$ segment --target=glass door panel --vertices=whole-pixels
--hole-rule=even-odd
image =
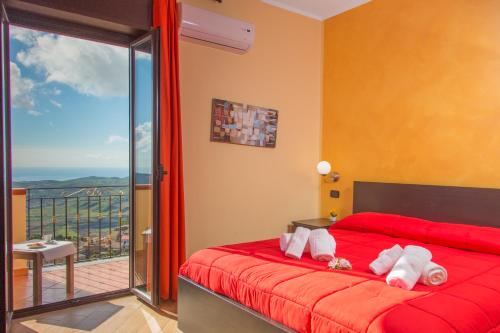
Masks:
[[[157,104],[155,100],[156,75],[154,34],[149,34],[131,46],[131,72],[132,76],[131,85],[132,110],[131,129],[132,145],[131,149],[132,161],[132,182],[133,198],[132,202],[133,220],[133,253],[132,264],[133,289],[140,297],[153,304],[157,303],[157,257],[156,253],[157,223],[156,201],[158,188],[156,176],[157,155],[156,132]]]
[[[10,222],[12,214],[11,207],[11,161],[10,136],[11,130],[10,119],[10,76],[9,45],[9,23],[3,5],[1,11],[0,44],[0,92],[1,96],[0,115],[0,217],[0,228],[2,228],[0,235],[0,242],[2,246],[0,253],[0,260],[2,280],[0,294],[0,298],[5,301],[0,306],[1,315],[0,324],[0,331],[5,331],[10,324],[13,309],[12,298],[12,247],[11,226]]]
[[[0,181],[1,190],[0,201],[0,216],[4,219],[1,222],[3,236],[0,239],[3,247],[1,263],[4,269],[2,269],[2,279],[4,286],[1,294],[2,304],[2,326],[6,325],[9,326],[13,311],[12,296],[12,280],[13,276],[12,267],[12,228],[11,224],[12,216],[12,185],[11,176],[12,172],[11,157],[11,122],[10,91],[10,67],[9,44],[9,32],[10,26],[5,9],[2,5],[1,12],[2,18],[0,37],[0,50],[1,82],[0,87],[2,99],[0,118],[0,133],[1,139],[0,156],[1,160],[0,173],[1,180]]]

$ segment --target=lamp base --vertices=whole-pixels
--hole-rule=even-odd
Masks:
[[[332,172],[327,175],[324,176],[324,180],[326,183],[330,183],[337,182],[340,178],[340,174],[336,172]]]

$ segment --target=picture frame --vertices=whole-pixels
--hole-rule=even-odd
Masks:
[[[276,148],[278,119],[278,111],[273,109],[261,107],[214,98],[212,104],[210,141],[267,148]]]

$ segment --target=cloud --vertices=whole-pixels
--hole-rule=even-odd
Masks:
[[[51,104],[59,108],[62,108],[62,104],[56,101],[51,99],[52,100],[49,100]]]
[[[152,58],[151,53],[144,52],[142,51],[138,51],[135,55],[137,59],[142,60],[147,60],[151,61]]]
[[[44,33],[33,30],[14,26],[10,26],[10,38],[14,39],[26,45],[33,45],[36,43],[36,39],[42,35]]]
[[[39,89],[39,91],[45,95],[60,96],[62,92],[59,88],[53,87],[44,86]]]
[[[128,139],[119,135],[110,135],[107,140],[107,144],[117,143],[124,142],[128,142]]]
[[[147,122],[140,124],[136,127],[136,131],[135,135],[136,137],[136,143],[138,150],[145,153],[149,152],[151,149],[151,122]]]
[[[42,116],[43,114],[44,113],[34,110],[31,110],[27,111],[28,114],[32,116],[39,117],[37,116]]]
[[[34,82],[27,78],[22,77],[20,69],[15,62],[10,62],[11,91],[11,103],[13,107],[19,108],[23,108],[28,109],[34,107],[34,102],[31,96],[31,93],[35,86]]]
[[[46,83],[55,82],[68,85],[81,94],[100,97],[128,96],[128,50],[125,48],[58,35],[46,33],[29,33],[25,31],[15,31],[14,38],[25,44],[28,48],[17,53],[17,60],[25,66],[34,68],[44,75]],[[16,28],[12,30],[27,30],[22,28]]]
[[[135,127],[135,138],[136,150],[138,157],[138,162],[136,166],[136,171],[142,173],[150,173],[152,169],[151,160],[152,136],[152,129],[151,122],[145,122]]]

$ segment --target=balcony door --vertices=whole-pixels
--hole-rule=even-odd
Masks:
[[[131,118],[130,124],[131,152],[130,181],[132,233],[133,232],[130,261],[132,291],[143,300],[153,305],[159,305],[159,281],[158,231],[158,199],[160,175],[158,137],[158,109],[157,90],[158,82],[157,57],[158,49],[157,32],[153,31],[131,44],[130,48]]]
[[[65,305],[98,300],[108,297],[133,293],[153,306],[159,304],[158,209],[158,192],[162,174],[158,157],[158,103],[157,99],[158,75],[157,63],[158,43],[157,32],[151,32],[129,45],[132,36],[114,30],[108,31],[108,23],[99,28],[79,22],[72,23],[43,15],[28,15],[19,10],[9,9],[9,17],[1,5],[2,17],[0,36],[0,211],[0,312],[0,333],[5,332],[5,324],[12,315],[21,316]],[[65,105],[75,107],[82,103],[72,97],[93,99],[91,108],[80,109],[96,111],[97,98],[125,98],[125,102],[113,100],[99,117],[112,115],[112,111],[124,105],[124,133],[109,132],[108,141],[100,141],[99,145],[122,144],[124,148],[130,172],[129,179],[118,186],[80,185],[76,188],[35,188],[45,193],[34,196],[29,188],[19,195],[22,202],[13,209],[13,177],[12,156],[15,152],[12,135],[15,129],[12,125],[11,81],[10,72],[17,75],[20,81],[29,68],[33,72],[21,81],[38,90],[47,100],[37,104],[18,88],[18,97],[28,97],[27,103],[18,106],[22,112],[16,112],[22,116],[42,120],[50,132],[57,133],[56,126],[48,117],[59,115],[71,120],[57,128],[68,130],[69,123],[84,127],[87,121],[80,121],[68,112],[62,112]],[[88,43],[101,43],[106,50],[91,48],[97,52],[83,57],[94,62],[101,57],[118,60],[112,66],[104,62],[97,62],[100,67],[82,72],[84,78],[94,75],[100,80],[82,85],[67,81],[45,80],[44,76],[50,74],[46,69],[34,71],[40,61],[36,60],[21,66],[15,64],[17,51],[28,55],[28,48],[40,45],[32,43],[39,38],[61,46],[61,37],[76,48],[60,47],[74,55],[80,55],[90,48]],[[64,274],[57,284],[41,283],[49,280],[43,274],[34,274],[34,260],[16,259],[22,263],[14,275],[13,243],[37,242],[49,235],[48,240],[73,241],[76,251],[74,257],[75,267],[65,272],[60,270],[64,263],[50,259],[45,262],[37,259],[37,272],[48,271]],[[107,122],[100,119],[87,127],[85,138],[93,139],[100,136],[92,135],[92,131],[98,128],[109,130],[119,123],[117,118]],[[16,277],[26,282],[26,288],[17,288],[25,297],[27,305],[15,307],[16,294],[13,290]],[[92,262],[103,259],[109,272],[130,273],[130,278],[119,279],[92,266]],[[84,154],[71,152],[57,155],[70,159],[83,156],[98,161],[108,161],[106,154]],[[9,33],[21,28],[25,30],[10,47]],[[76,131],[55,142],[75,142]],[[115,75],[121,79],[116,82],[125,84],[123,93],[123,84],[107,84],[107,79]],[[13,238],[14,224],[24,238],[18,241]],[[13,223],[17,211],[26,225]],[[75,288],[60,288],[61,284],[71,285],[69,275],[76,283]],[[35,289],[47,292],[35,302]],[[67,103],[55,100],[49,102],[48,98],[66,98]],[[101,291],[105,284],[115,286],[110,290]],[[103,177],[126,179],[125,175]],[[83,275],[85,279],[78,279],[78,267]],[[58,61],[57,54],[46,59]],[[79,285],[89,287],[78,293]],[[61,70],[71,75],[72,68]],[[105,68],[114,69],[109,76]],[[49,296],[55,295],[57,299],[50,301]],[[89,277],[100,279],[99,284]],[[113,148],[113,155],[120,149]],[[32,109],[38,105],[42,110]],[[56,47],[47,47],[53,52]],[[50,82],[53,86],[43,87]],[[16,91],[12,89],[13,100]],[[130,157],[127,152],[130,143]],[[44,126],[33,126],[38,129]]]

